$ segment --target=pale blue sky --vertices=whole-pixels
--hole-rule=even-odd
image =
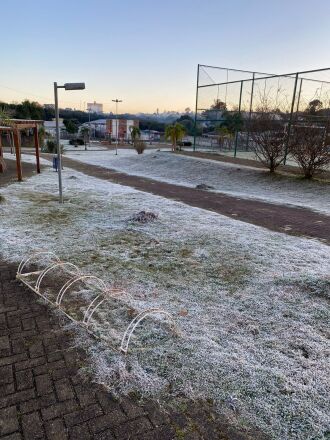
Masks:
[[[136,1],[88,0],[59,0],[54,2],[37,0],[2,0],[1,5],[1,36],[0,101],[20,101],[25,98],[34,99],[42,103],[52,102],[52,82],[86,81],[86,91],[61,92],[61,105],[83,108],[85,102],[92,100],[105,103],[106,110],[113,110],[111,99],[118,97],[125,101],[120,108],[124,111],[155,111],[157,107],[161,110],[183,110],[186,106],[194,107],[197,63],[277,73],[330,66],[330,1],[290,0],[238,0],[234,1],[210,0],[142,0]]]

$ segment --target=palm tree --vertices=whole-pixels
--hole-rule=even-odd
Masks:
[[[137,139],[138,140],[141,134],[139,127],[135,126],[131,126],[130,129],[131,138],[134,146],[135,143]]]
[[[182,124],[176,123],[175,124],[167,126],[165,130],[165,137],[166,139],[170,139],[172,143],[172,151],[174,152],[176,151],[177,143],[178,142],[183,138],[186,132],[185,128]]]

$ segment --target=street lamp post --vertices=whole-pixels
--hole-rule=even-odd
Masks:
[[[119,129],[118,112],[118,103],[120,103],[123,101],[121,100],[116,99],[111,101],[116,103],[116,153],[115,153],[117,156],[118,152],[118,147]]]
[[[87,108],[89,115],[89,128],[88,137],[89,143],[88,141],[89,147],[90,148],[91,131],[91,108],[89,107]]]
[[[62,205],[63,201],[62,180],[62,160],[60,148],[60,138],[59,117],[58,94],[58,89],[63,88],[66,90],[81,90],[85,89],[85,83],[65,83],[64,85],[60,86],[57,85],[57,82],[54,82],[54,92],[55,108],[56,130],[57,159],[58,163],[57,164],[58,171],[59,187],[59,201]]]

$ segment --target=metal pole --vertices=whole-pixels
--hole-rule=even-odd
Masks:
[[[242,97],[243,81],[241,81],[240,91],[239,102],[238,114],[240,115],[241,113],[241,101]],[[238,136],[238,130],[236,130],[235,137],[235,143],[234,156],[235,158],[237,154]]]
[[[196,99],[195,110],[194,127],[194,136],[193,147],[193,151],[197,150],[196,149],[196,138],[197,120],[197,114],[198,100],[198,96],[199,78],[199,70],[200,66],[198,63],[197,74],[196,91]]]
[[[59,118],[58,97],[58,89],[57,82],[54,82],[54,88],[55,108],[56,130],[56,142],[57,148],[58,170],[59,192],[59,201],[62,205],[63,201],[62,180],[62,164],[60,146],[60,139]]]
[[[254,72],[252,77],[251,94],[250,102],[249,117],[249,123],[247,133],[246,150],[247,151],[248,151],[249,139],[249,132],[250,128],[251,116],[253,102],[254,84],[255,77],[255,73]]]
[[[286,141],[284,158],[283,162],[284,166],[286,163],[288,152],[289,142],[290,138],[291,128],[292,123],[294,106],[296,95],[297,86],[299,73],[297,73],[295,79],[293,94],[292,99],[290,115],[288,126],[287,141]]]
[[[117,156],[118,152],[118,127],[119,129],[118,122],[118,100],[116,100],[116,153],[115,153]]]
[[[88,109],[89,115],[89,149],[90,147],[91,131],[91,123],[90,116],[91,110],[90,108]]]
[[[298,113],[299,109],[300,99],[302,87],[303,78],[300,79],[300,84],[299,89],[297,102],[296,113]]]

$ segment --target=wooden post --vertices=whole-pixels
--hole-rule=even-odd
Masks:
[[[3,163],[3,156],[2,139],[2,133],[0,130],[0,172],[2,173],[4,172]]]
[[[40,164],[39,147],[39,142],[38,131],[38,127],[36,123],[34,130],[34,135],[35,149],[36,157],[37,169],[37,173],[40,173]]]
[[[16,156],[16,161],[17,173],[18,181],[22,181],[22,171],[21,164],[20,145],[20,140],[19,133],[18,129],[14,129],[13,132],[14,143]]]

